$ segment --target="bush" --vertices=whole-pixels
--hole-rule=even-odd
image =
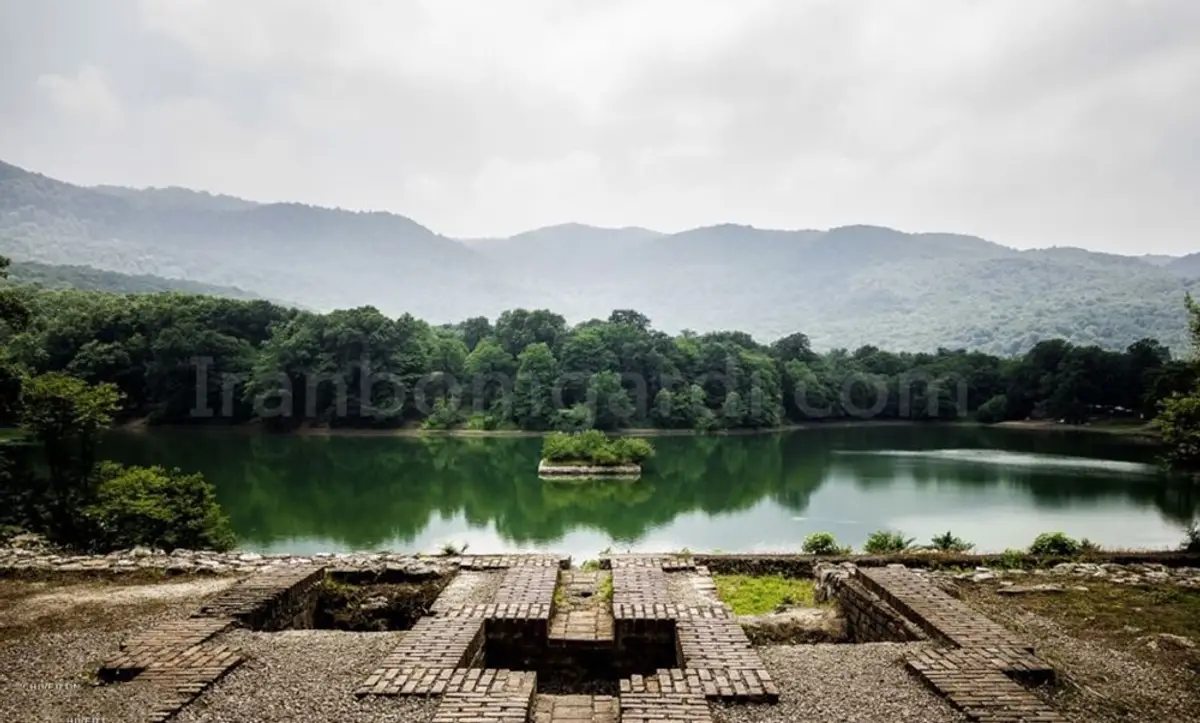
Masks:
[[[542,458],[550,462],[571,463],[582,463],[609,466],[624,464],[640,463],[653,455],[653,447],[648,440],[640,438],[622,438],[610,439],[604,433],[597,430],[588,430],[571,434],[560,432],[549,433],[543,440]]]
[[[1079,553],[1081,549],[1080,543],[1076,540],[1061,532],[1041,533],[1034,541],[1029,549],[1030,554],[1042,556],[1071,556]]]
[[[948,552],[966,553],[974,548],[974,544],[966,541],[954,535],[948,531],[941,535],[934,536],[931,540],[931,547],[939,551]]]
[[[1086,538],[1084,538],[1079,541],[1079,546],[1080,552],[1087,553],[1097,553],[1102,551],[1102,546]]]
[[[802,545],[802,549],[806,554],[819,555],[841,555],[850,553],[850,548],[839,546],[833,534],[826,532],[816,532],[807,536]]]
[[[439,398],[435,401],[434,406],[430,414],[422,423],[421,428],[429,430],[450,430],[463,422],[462,417],[455,405],[450,404],[444,399]]]
[[[1003,552],[999,566],[1006,569],[1020,569],[1024,568],[1026,561],[1024,552],[1013,548],[1008,548]]]
[[[224,551],[233,547],[235,540],[231,527],[216,501],[214,489],[200,474],[184,474],[177,469],[167,470],[161,467],[128,467],[105,461],[97,467],[96,501],[85,509],[84,516],[92,529],[93,545],[102,550],[120,549],[141,545],[170,550],[180,548]]]
[[[865,552],[872,554],[885,554],[901,552],[909,548],[913,542],[913,538],[905,538],[902,533],[880,530],[870,534],[863,548]]]
[[[982,423],[989,424],[997,423],[1007,419],[1009,405],[1007,396],[1003,395],[997,395],[989,399],[978,408],[976,412],[976,420]]]
[[[1185,539],[1181,545],[1181,549],[1186,552],[1196,553],[1200,553],[1200,527],[1196,522],[1192,522],[1185,533]]]

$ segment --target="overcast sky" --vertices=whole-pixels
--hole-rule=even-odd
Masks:
[[[675,230],[725,221],[777,228],[820,228],[855,223],[977,234],[1013,246],[1075,245],[1123,253],[1200,251],[1200,3],[1193,0],[810,0],[558,0],[490,2],[378,0],[0,0],[0,158],[68,181],[143,186],[181,185],[253,198],[394,211],[450,236],[504,235],[564,221]]]

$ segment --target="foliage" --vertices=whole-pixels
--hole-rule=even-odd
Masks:
[[[1200,525],[1193,521],[1186,530],[1184,540],[1181,545],[1181,549],[1186,552],[1196,553],[1200,551]]]
[[[850,553],[850,548],[840,546],[832,533],[824,532],[815,532],[808,535],[805,539],[802,545],[803,552],[807,554],[818,555],[842,555]]]
[[[946,533],[934,536],[931,541],[931,547],[939,551],[946,552],[964,553],[968,552],[974,548],[974,544],[966,541],[954,535],[949,530]]]
[[[100,432],[109,425],[120,401],[120,394],[112,384],[90,385],[83,380],[58,373],[50,373],[28,379],[22,390],[21,428],[32,438],[41,444],[49,474],[48,499],[51,509],[52,534],[65,542],[74,542],[77,529],[76,512],[92,500],[94,491],[92,473],[96,461],[95,454]]]
[[[869,535],[864,545],[864,551],[871,554],[885,554],[901,552],[910,548],[914,542],[914,538],[906,538],[902,533],[884,530],[878,530]]]
[[[602,580],[599,586],[598,595],[601,602],[606,604],[611,603],[614,591],[612,577],[611,575],[607,575]]]
[[[98,484],[95,501],[85,509],[84,514],[91,529],[90,543],[103,551],[142,545],[169,551],[177,548],[194,549],[227,550],[234,546],[234,537],[228,520],[219,509],[213,487],[199,474],[184,474],[179,469],[167,470],[161,467],[127,467],[110,462],[100,464],[95,474]]]
[[[814,605],[814,582],[809,579],[788,578],[781,575],[714,575],[713,579],[719,598],[730,606],[735,615],[761,615],[773,612],[782,605],[794,605],[810,607]]]
[[[978,408],[976,412],[976,419],[980,422],[988,424],[1000,422],[1008,418],[1008,399],[1006,395],[999,394],[991,398]]]
[[[1000,566],[1005,569],[1021,569],[1025,567],[1027,562],[1025,552],[1021,550],[1013,548],[1008,548],[1003,551],[1001,558]]]
[[[1082,553],[1097,553],[1102,551],[1101,545],[1087,538],[1082,538],[1079,542],[1079,551]]]
[[[1062,532],[1053,532],[1051,533],[1043,533],[1037,536],[1029,549],[1029,554],[1043,556],[1071,556],[1079,553],[1081,549],[1080,542]]]
[[[653,445],[646,439],[625,437],[610,438],[598,430],[588,430],[583,432],[572,433],[552,432],[543,439],[542,455],[543,459],[551,462],[601,465],[606,466],[628,464],[640,464],[654,455]]]
[[[440,398],[436,400],[429,416],[422,421],[422,428],[429,430],[448,430],[454,428],[463,422],[462,415],[452,402]]]

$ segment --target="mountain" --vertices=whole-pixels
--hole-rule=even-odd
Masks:
[[[267,297],[296,300],[319,309],[373,304],[382,308],[403,309],[425,318],[458,318],[488,311],[493,305],[520,306],[526,298],[490,273],[482,258],[458,242],[439,235],[403,216],[377,212],[354,212],[288,203],[260,204],[177,189],[138,191],[79,187],[0,162],[0,253],[18,260],[57,265],[84,265],[104,270],[190,280],[253,290]],[[449,285],[463,290],[447,294]]]
[[[1041,339],[1061,337],[1077,343],[1119,348],[1150,335],[1182,352],[1185,336],[1184,292],[1200,290],[1200,254],[1168,261],[1063,248],[1021,251],[971,236],[942,233],[908,233],[884,227],[859,225],[823,230],[773,230],[729,223],[668,234],[644,229],[561,224],[507,237],[461,241],[444,237],[405,217],[383,212],[356,212],[285,203],[260,203],[183,189],[84,188],[0,163],[0,252],[19,262],[84,265],[107,271],[233,287],[322,309],[370,304],[392,314],[408,312],[438,324],[520,307],[553,309],[573,322],[606,317],[613,308],[635,308],[665,331],[742,329],[765,341],[800,330],[808,334],[817,348],[876,346],[903,351],[966,347],[1001,354],[1020,354]]]
[[[1161,267],[1170,265],[1180,257],[1162,254],[1143,254],[1137,258],[1148,264]]]
[[[1171,271],[1181,277],[1192,279],[1200,278],[1200,253],[1194,253],[1189,255],[1178,258],[1171,262],[1167,267]]]
[[[59,266],[43,264],[36,262],[15,262],[8,268],[8,279],[11,283],[36,285],[48,289],[77,289],[117,293],[145,293],[178,292],[248,300],[263,298],[255,293],[234,287],[219,286],[183,279],[170,279],[149,275],[130,275],[83,266]]]

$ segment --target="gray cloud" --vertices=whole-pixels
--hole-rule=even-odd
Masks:
[[[0,0],[0,158],[76,182],[191,186],[256,198],[393,210],[454,236],[504,234],[562,221],[677,229],[726,221],[790,228],[876,222],[906,229],[971,232],[1016,246],[1062,244],[1129,253],[1195,251],[1200,206],[1200,4],[1168,0],[1058,0],[1048,3],[941,0],[920,3],[750,0],[435,2],[212,1]]]

